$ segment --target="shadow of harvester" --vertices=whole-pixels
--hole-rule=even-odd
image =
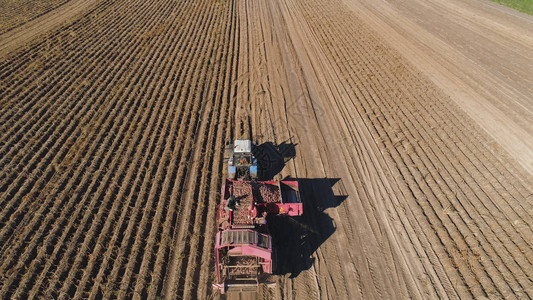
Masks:
[[[326,208],[335,207],[345,200],[347,196],[335,196],[331,187],[340,179],[325,179],[298,179],[301,197],[303,202],[304,214],[298,217],[294,217],[272,216],[268,221],[269,227],[273,240],[273,248],[274,260],[276,264],[274,267],[274,273],[280,275],[285,275],[290,274],[291,279],[298,276],[300,272],[309,269],[314,262],[312,255],[336,230],[333,220],[325,212]]]

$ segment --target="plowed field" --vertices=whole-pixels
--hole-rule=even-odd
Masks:
[[[494,5],[472,5],[457,11],[450,1],[445,9],[457,12],[450,28],[440,27],[438,16],[422,13],[435,22],[430,27],[417,11],[440,11],[438,1],[275,0],[71,1],[16,28],[0,27],[0,47],[0,298],[68,298],[275,299],[533,298],[533,180],[531,173],[532,68],[523,67],[531,64],[533,21],[529,16],[511,13]],[[275,178],[299,178],[305,215],[271,222],[274,243],[280,253],[274,289],[261,288],[259,292],[220,294],[210,288],[215,279],[214,258],[215,211],[224,177],[223,146],[234,139],[251,136],[259,143],[296,151]],[[488,44],[503,45],[511,34],[513,46],[497,48],[497,60],[476,49]],[[466,28],[478,41],[467,51],[457,33]],[[424,52],[425,42],[438,35],[443,44]],[[467,72],[471,65],[458,63],[457,56],[487,72]],[[417,36],[417,26],[407,26],[414,18],[428,30]],[[392,14],[402,15],[394,30],[387,21]],[[507,144],[505,132],[516,134]],[[505,86],[499,95],[493,84]],[[464,17],[480,12],[477,19]],[[479,110],[480,106],[499,109]]]
[[[0,3],[0,34],[10,30],[30,21],[50,11],[67,2],[67,0],[58,0],[36,1],[28,0],[18,1],[2,0]]]

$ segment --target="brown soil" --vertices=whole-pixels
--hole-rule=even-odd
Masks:
[[[531,174],[533,174],[533,66],[533,17],[488,1],[466,1],[454,0],[443,3],[439,1],[345,0],[342,2],[354,12],[391,46],[406,58],[440,88],[503,148]]]
[[[97,0],[69,0],[53,1],[18,1],[10,3],[6,6],[24,5],[22,6],[32,6],[27,11],[18,7],[10,7],[6,10],[12,13],[6,13],[5,20],[6,24],[5,27],[0,27],[0,57],[8,55],[11,52],[24,45],[33,39],[36,39],[50,31],[61,26],[67,26],[60,32],[67,29],[69,22],[74,22],[82,14],[86,12],[93,7]],[[70,34],[73,35],[77,32],[71,31]]]
[[[491,298],[533,298],[533,179],[531,175],[531,111],[531,83],[531,17],[477,1],[390,1],[322,0],[128,1],[95,1],[64,15],[56,10],[9,32],[19,32],[12,42],[0,39],[0,154],[0,298],[173,298],[196,299],[223,298],[209,286],[215,281],[213,251],[216,228],[215,213],[224,176],[223,148],[227,141],[251,135],[259,144],[296,145],[294,159],[288,160],[277,178],[299,178],[304,210],[303,217],[269,219],[278,258],[273,288],[261,287],[259,291],[226,295],[228,299]],[[66,23],[58,30],[54,12]],[[518,135],[522,142],[504,140]],[[475,51],[488,46],[489,52]]]
[[[0,3],[0,34],[4,33],[8,31],[32,20],[68,2],[68,0],[46,0],[42,1],[22,0],[17,1],[3,0]]]

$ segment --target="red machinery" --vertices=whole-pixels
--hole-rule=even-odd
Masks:
[[[222,189],[222,200],[218,207],[217,216],[218,231],[215,246],[218,283],[212,285],[224,294],[229,288],[256,287],[272,273],[273,264],[272,253],[272,238],[269,234],[266,219],[266,215],[280,215],[297,216],[303,214],[303,209],[300,197],[297,181],[236,181],[227,179]]]

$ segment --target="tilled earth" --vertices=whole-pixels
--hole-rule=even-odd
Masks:
[[[304,206],[303,217],[269,219],[278,258],[273,288],[261,288],[258,293],[227,294],[229,299],[503,298],[533,298],[533,179],[531,175],[531,96],[532,18],[482,1],[450,1],[442,8],[438,1],[275,0],[87,1],[72,0],[43,15],[0,34],[0,298],[221,298],[210,286],[215,280],[213,252],[216,208],[225,171],[223,155],[226,142],[249,136],[276,155],[261,158],[278,173],[275,178],[298,178]],[[478,39],[468,47],[461,30]],[[501,45],[491,52],[475,51],[488,45]]]

